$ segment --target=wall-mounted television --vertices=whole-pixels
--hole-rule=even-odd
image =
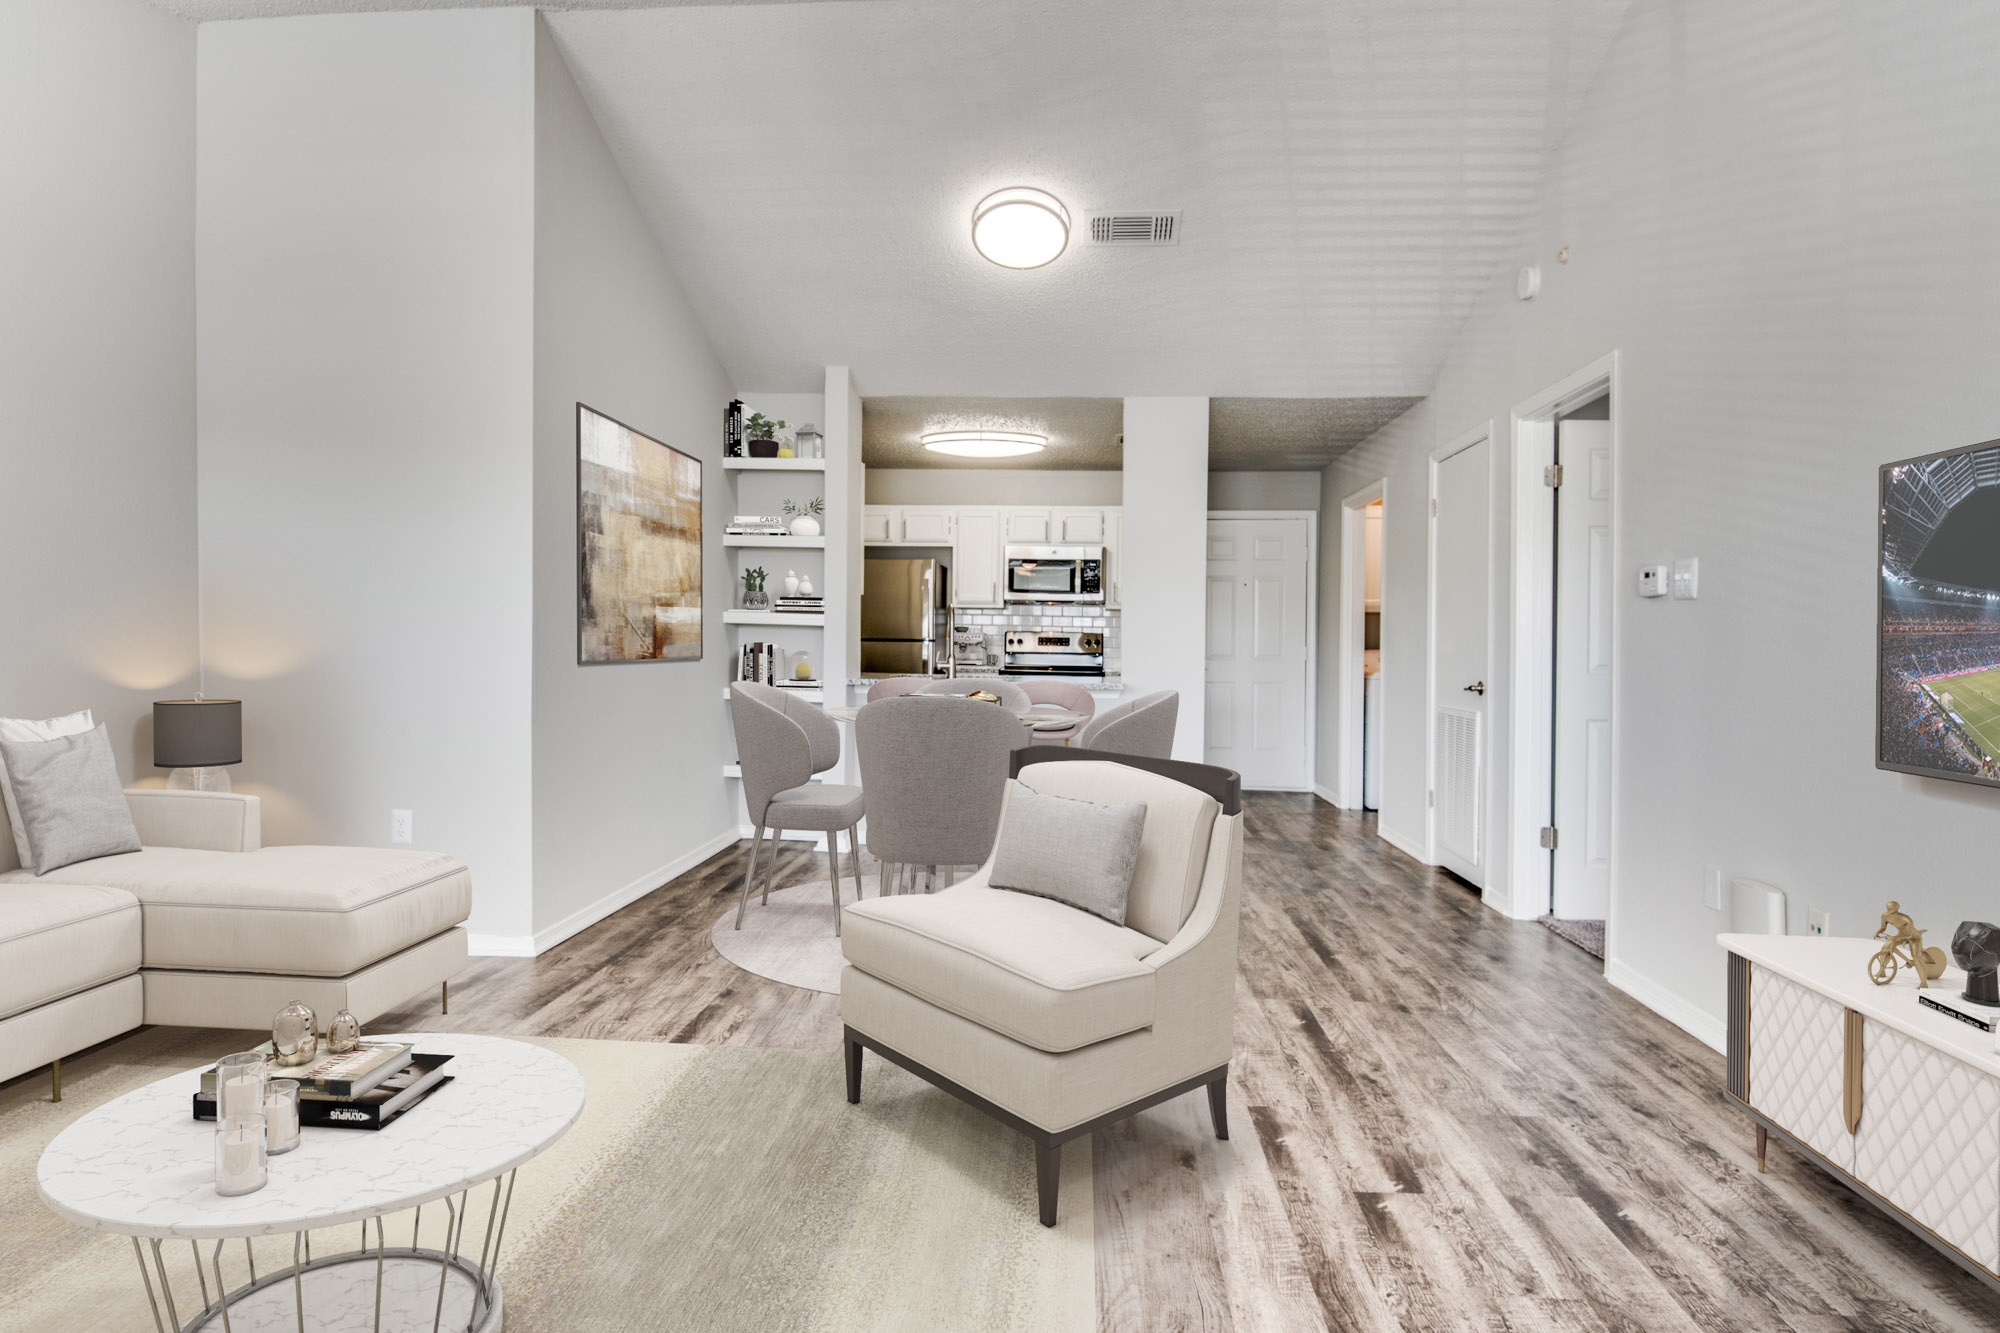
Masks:
[[[1895,771],[2000,787],[2000,440],[1884,465],[1880,477],[1877,767]]]

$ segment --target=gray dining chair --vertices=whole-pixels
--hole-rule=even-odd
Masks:
[[[1158,759],[1171,759],[1178,708],[1178,692],[1169,690],[1149,693],[1119,704],[1097,716],[1082,729],[1075,742],[1078,747]]]
[[[865,797],[868,851],[881,863],[879,895],[913,886],[919,873],[928,873],[928,885],[935,888],[938,867],[980,866],[990,852],[1003,807],[1011,753],[1029,744],[1033,735],[1009,710],[971,699],[907,697],[866,704],[855,721],[857,752]]]
[[[1037,713],[1052,709],[1079,714],[1083,720],[1058,728],[1035,727],[1035,743],[1065,743],[1077,734],[1095,715],[1095,700],[1091,692],[1070,681],[1055,679],[1028,679],[1016,684],[1030,699],[1029,721],[1034,723]]]
[[[965,697],[976,691],[984,691],[997,695],[999,706],[1018,718],[1026,715],[1031,704],[1026,693],[1016,684],[995,678],[977,677],[930,680],[913,693],[925,695],[941,695]]]
[[[867,702],[873,702],[881,699],[897,697],[916,692],[936,678],[926,676],[904,676],[879,680],[868,689]]]
[[[787,828],[826,834],[836,935],[840,932],[840,881],[838,831],[847,830],[856,898],[860,896],[859,846],[856,829],[864,813],[863,789],[851,785],[811,783],[812,776],[835,767],[841,757],[838,726],[813,705],[778,688],[738,681],[730,686],[731,713],[746,804],[755,829],[734,929],[741,929],[767,825],[773,832],[773,846],[764,879],[762,901],[767,904],[779,841]]]

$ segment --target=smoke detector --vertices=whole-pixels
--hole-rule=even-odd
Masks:
[[[1104,246],[1154,246],[1178,244],[1181,228],[1181,212],[1175,211],[1096,212],[1089,215],[1086,231],[1090,244]]]

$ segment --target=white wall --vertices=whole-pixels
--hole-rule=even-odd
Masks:
[[[530,933],[533,397],[534,11],[504,9],[324,16],[203,24],[199,31],[197,224],[201,537],[209,691],[245,699],[246,754],[241,786],[264,794],[267,839],[385,844],[392,807],[414,810],[416,842],[466,859],[475,875],[473,931],[509,937]]]
[[[1123,473],[1114,471],[1040,469],[944,468],[869,468],[866,477],[866,500],[871,504],[1115,506],[1122,504]]]
[[[40,717],[90,707],[107,726],[125,778],[151,779],[150,702],[192,691],[195,671],[194,212],[194,26],[135,0],[9,0],[0,13],[0,171],[6,200],[0,215],[0,555],[10,576],[0,583],[0,715]]]
[[[1208,505],[1208,400],[1203,397],[1137,397],[1124,399],[1123,559],[1126,572],[1122,585],[1123,674],[1129,695],[1171,688],[1180,694],[1174,758],[1201,762],[1205,736],[1205,676],[1206,520]]]
[[[2000,794],[1873,769],[1877,466],[1886,460],[2000,436],[2000,381],[1989,364],[2000,339],[2000,258],[1991,227],[2000,188],[2000,109],[1988,75],[2000,53],[2000,9],[1979,5],[1884,6],[1853,0],[1746,5],[1639,0],[1554,165],[1540,206],[1467,324],[1428,399],[1328,469],[1327,503],[1387,474],[1384,664],[1389,675],[1384,826],[1421,831],[1425,454],[1435,445],[1496,419],[1495,523],[1502,532],[1510,503],[1508,413],[1514,405],[1614,350],[1620,354],[1614,864],[1609,976],[1704,1037],[1720,1039],[1725,979],[1713,936],[1726,919],[1701,905],[1703,866],[1767,880],[1787,890],[1797,931],[1811,903],[1830,908],[1836,934],[1866,935],[1890,896],[1941,939],[1963,918],[1994,919],[1990,851],[2000,830]],[[1632,590],[1638,566],[1700,557],[1701,600],[1642,602]],[[1503,639],[1492,701],[1501,762],[1509,691]],[[1532,304],[1513,298],[1513,268],[1540,263],[1543,292]],[[1505,828],[1491,822],[1494,866],[1506,866]],[[1511,573],[1503,541],[1494,585],[1504,591]]]
[[[1212,510],[1318,510],[1320,503],[1321,471],[1217,471],[1208,475],[1208,507]]]
[[[737,835],[720,769],[733,751],[722,693],[730,674],[730,636],[720,612],[732,604],[732,576],[722,543],[728,487],[721,465],[722,419],[730,384],[615,164],[552,36],[537,22],[535,74],[533,888],[534,946],[543,949],[697,862]],[[576,410],[579,401],[703,461],[703,655],[700,661],[577,665]]]

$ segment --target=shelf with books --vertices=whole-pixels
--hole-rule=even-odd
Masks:
[[[724,611],[724,623],[732,625],[776,626],[794,626],[810,628],[824,627],[825,613],[789,613],[737,609]]]
[[[824,536],[814,537],[732,535],[725,535],[725,546],[734,548],[811,549],[825,549],[826,543]]]
[[[826,460],[822,458],[777,458],[725,457],[722,461],[725,469],[735,471],[779,471],[824,472],[826,468]]]

